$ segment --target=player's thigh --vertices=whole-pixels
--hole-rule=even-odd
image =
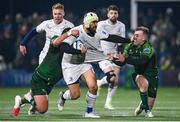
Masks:
[[[70,67],[65,68],[61,69],[63,70],[63,73],[64,79],[67,85],[73,84],[73,83],[77,82],[77,81],[83,73],[92,68],[92,65],[88,64],[81,64],[79,65],[73,65]]]
[[[147,86],[147,89],[149,84],[147,79],[142,75],[137,75],[136,77],[136,81],[139,87],[140,87],[146,88]]]
[[[88,70],[84,73],[83,74],[81,79],[85,79],[83,80],[89,89],[90,88],[96,89],[97,85],[96,77],[93,69],[92,68]]]
[[[154,98],[156,98],[157,94],[158,86],[158,82],[159,80],[157,76],[146,76],[146,80],[147,79],[149,84],[148,89],[148,96]]]
[[[53,85],[48,84],[48,82],[44,79],[39,76],[35,71],[32,76],[31,83],[31,87],[32,93],[34,96],[37,95],[48,95],[51,91],[53,87]]]

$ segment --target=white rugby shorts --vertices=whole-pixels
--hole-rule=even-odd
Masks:
[[[103,60],[103,61],[98,62],[99,66],[101,69],[103,71],[108,68],[119,67],[119,68],[121,67],[117,65],[111,61],[107,60]]]
[[[80,76],[90,69],[94,70],[93,69],[91,64],[87,64],[85,63],[83,64],[76,65],[72,64],[71,67],[69,63],[68,65],[70,66],[66,67],[63,67],[62,70],[64,79],[67,85],[69,85],[75,83],[80,77]]]

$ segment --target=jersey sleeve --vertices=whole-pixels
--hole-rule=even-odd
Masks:
[[[69,44],[70,45],[74,44],[72,43],[77,39],[75,37],[71,36],[67,38],[62,42],[65,42]]]
[[[106,31],[102,29],[98,29],[97,32],[96,37],[100,40],[105,39],[109,37],[109,35]]]
[[[74,26],[74,24],[70,22],[68,23],[70,24],[68,24],[70,28],[73,28]]]
[[[125,38],[126,29],[124,23],[121,28],[121,31],[120,36]]]
[[[129,51],[129,49],[131,44],[130,43],[126,45],[125,46],[125,47],[123,51],[123,55],[125,56],[126,59],[129,55],[128,53]]]
[[[39,32],[37,33],[45,31],[46,26],[47,22],[48,21],[44,21],[36,27],[36,31]]]

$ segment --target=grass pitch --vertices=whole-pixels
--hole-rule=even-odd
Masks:
[[[104,104],[106,96],[107,88],[103,87],[100,93],[100,95],[97,99],[94,111],[102,117],[99,119],[91,119],[83,118],[83,114],[85,110],[86,106],[85,96],[87,91],[85,87],[81,89],[81,96],[78,100],[72,101],[67,101],[65,105],[64,111],[60,112],[57,110],[56,103],[58,94],[60,90],[64,90],[64,88],[55,88],[52,92],[49,97],[49,108],[48,112],[42,115],[38,114],[30,116],[27,113],[28,109],[30,105],[27,105],[21,109],[20,114],[18,117],[11,116],[11,110],[14,104],[14,98],[16,94],[23,96],[23,94],[27,92],[30,88],[0,88],[0,121],[62,121],[66,122],[73,121],[180,121],[180,88],[176,87],[174,88],[160,87],[158,93],[156,102],[153,111],[152,111],[155,116],[154,118],[145,118],[143,114],[137,117],[133,116],[134,110],[138,104],[140,100],[139,93],[136,89],[126,89],[119,87],[113,100],[113,104],[116,109],[111,111],[104,109]]]

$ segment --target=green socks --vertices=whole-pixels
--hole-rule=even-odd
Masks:
[[[140,92],[140,96],[142,101],[143,107],[144,110],[145,108],[145,111],[149,110],[148,101],[148,96],[147,92]]]

